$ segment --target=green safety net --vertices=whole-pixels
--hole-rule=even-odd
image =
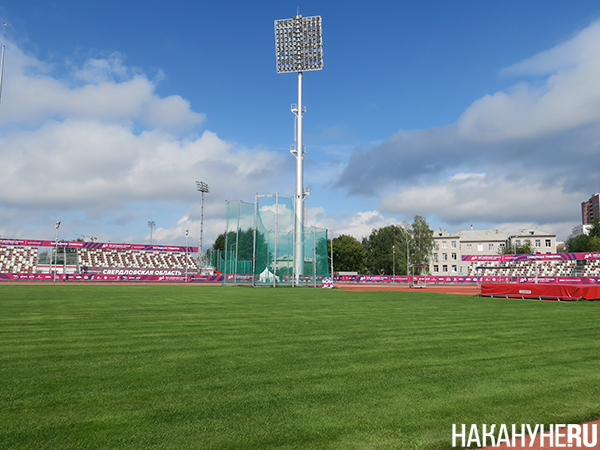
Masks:
[[[323,278],[329,277],[327,230],[322,228],[304,226],[302,234],[304,261],[301,274],[294,274],[294,238],[295,234],[294,217],[294,204],[293,199],[275,194],[257,194],[255,204],[239,201],[227,201],[227,209],[226,242],[224,260],[210,254],[209,258],[215,269],[220,270],[215,263],[219,263],[224,277],[223,285],[231,285],[246,283],[255,286],[292,286],[297,278],[297,285],[320,286]]]

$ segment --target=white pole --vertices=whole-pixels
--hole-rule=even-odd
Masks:
[[[317,283],[316,281],[317,277],[317,267],[316,262],[317,264],[316,257],[316,227],[313,227],[313,277],[314,275],[313,285],[316,289]]]
[[[303,73],[298,71],[298,100],[296,116],[297,122],[296,151],[296,157],[297,161],[296,168],[296,195],[295,199],[296,227],[294,264],[295,268],[296,285],[298,285],[301,275],[303,275],[304,258],[303,245],[303,225],[304,197],[303,174],[303,157],[304,153],[303,140],[303,118],[302,89]]]
[[[333,287],[334,281],[334,270],[333,251],[333,237],[334,239],[333,228],[331,231],[331,275],[330,273],[332,283],[332,287]]]
[[[4,59],[5,51],[6,31],[7,24],[9,23],[3,23],[4,29],[4,35],[2,47],[0,66],[0,104],[1,102],[2,89],[3,75]]]
[[[201,197],[202,195],[201,202],[201,218],[200,237],[200,257],[203,258],[203,229],[204,199],[204,192],[201,192]]]
[[[188,280],[188,255],[189,245],[188,241],[189,229],[186,229],[186,242],[185,261],[185,281],[187,284]]]
[[[56,281],[57,263],[57,255],[58,235],[58,231],[61,223],[58,219],[55,225],[56,230],[55,245],[55,249],[54,274],[53,281]]]
[[[275,217],[275,225],[274,248],[274,254],[273,277],[273,287],[276,287],[277,267],[277,263],[278,253],[277,255],[278,235],[279,231],[278,224],[279,216],[278,191],[276,194]]]

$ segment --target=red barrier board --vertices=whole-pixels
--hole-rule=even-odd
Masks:
[[[491,297],[528,298],[555,299],[577,299],[581,298],[589,300],[593,300],[600,299],[600,286],[588,285],[547,284],[516,283],[484,283],[481,287],[481,295]]]

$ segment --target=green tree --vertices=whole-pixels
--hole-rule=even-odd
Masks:
[[[346,235],[341,235],[333,239],[333,258],[334,270],[335,272],[348,271],[358,272],[360,274],[365,273],[365,264],[366,252],[364,246],[357,239],[352,236]]]
[[[591,237],[589,243],[589,251],[594,252],[600,252],[600,237]]]
[[[600,251],[600,217],[597,217],[593,220],[592,225],[587,234],[582,234],[571,238],[566,241],[566,248],[567,252],[596,252]]]
[[[237,237],[235,231],[219,234],[215,240],[212,247],[214,251],[221,250],[221,258],[225,260],[228,255],[231,260],[236,259],[236,250],[237,252],[237,258],[240,274],[242,270],[242,266],[251,268],[254,252],[254,232],[251,228],[237,231]],[[263,233],[256,233],[256,264],[255,273],[261,273],[267,266],[270,262],[270,258],[271,254],[268,250],[267,242]],[[227,256],[225,249],[227,244]],[[237,238],[237,247],[236,244],[236,236]]]
[[[429,226],[425,218],[416,214],[411,225],[411,232],[412,238],[409,242],[410,256],[409,254],[410,264],[423,264],[428,266],[429,259],[434,247],[433,232]],[[414,271],[415,275],[419,275],[428,270],[420,266],[415,266]]]
[[[212,249],[216,251],[217,250],[223,252],[224,252],[225,248],[225,233],[222,233],[217,236],[212,246]]]
[[[581,252],[579,253],[588,252],[600,252],[600,223],[598,224],[594,223],[588,234],[582,234],[569,239],[566,242],[566,251],[572,253]],[[597,220],[593,221],[597,223]]]
[[[401,227],[396,225],[391,225],[378,229],[373,229],[369,237],[363,239],[362,244],[366,253],[365,263],[367,273],[375,275],[393,275],[394,265],[396,274],[406,272],[406,257],[402,258],[403,250],[406,246],[406,242],[409,237],[408,231]]]
[[[523,244],[516,244],[505,247],[501,254],[509,255],[516,254],[535,254],[535,250],[532,246],[531,242],[528,241]]]
[[[600,217],[596,217],[592,222],[592,226],[587,235],[591,238],[600,238]]]
[[[575,236],[569,239],[565,242],[567,252],[571,253],[578,252],[584,252],[588,251],[589,247],[589,243],[590,237],[585,234],[580,234],[582,235]]]

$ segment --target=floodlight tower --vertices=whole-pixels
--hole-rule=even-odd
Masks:
[[[148,222],[148,226],[150,229],[150,245],[152,245],[152,232],[155,227],[156,229],[156,222],[153,220],[149,221]]]
[[[56,233],[55,242],[55,253],[54,272],[53,281],[56,281],[57,261],[57,248],[58,244],[59,228],[61,224],[61,222],[57,219],[56,223],[55,224]]]
[[[203,253],[203,226],[204,204],[204,194],[210,192],[209,186],[206,182],[196,181],[197,191],[201,192],[202,196],[201,207],[201,226],[200,231],[199,252],[201,265],[202,270],[207,265],[206,260]]]
[[[323,70],[322,21],[320,16],[304,17],[298,14],[289,19],[275,20],[275,32],[277,73],[298,72],[298,103],[292,106],[291,110],[295,116],[295,144],[290,151],[296,158],[295,230],[294,247],[294,269],[296,285],[298,284],[299,276],[303,274],[304,256],[303,236],[304,218],[304,201],[309,192],[304,189],[303,164],[305,150],[303,143],[303,114],[307,111],[302,103],[302,93],[303,71]]]

